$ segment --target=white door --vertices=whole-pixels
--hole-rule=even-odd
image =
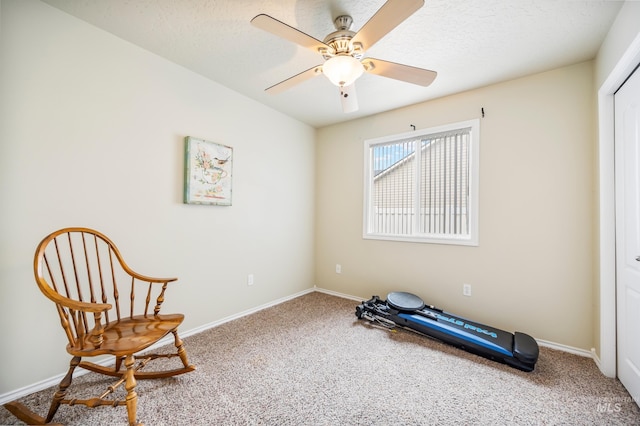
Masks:
[[[616,204],[616,277],[617,309],[617,361],[618,377],[636,402],[640,401],[640,70],[636,70],[615,95],[615,168]]]

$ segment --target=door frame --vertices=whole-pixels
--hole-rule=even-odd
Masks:
[[[633,41],[619,60],[598,91],[598,113],[599,135],[598,151],[599,156],[599,281],[600,323],[600,357],[594,351],[594,358],[602,373],[609,377],[616,377],[617,373],[616,360],[617,354],[616,331],[616,273],[615,242],[615,175],[614,156],[615,152],[614,137],[614,94],[617,90],[631,74],[640,62],[640,33]]]

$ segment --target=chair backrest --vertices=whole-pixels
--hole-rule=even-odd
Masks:
[[[112,241],[100,232],[86,228],[65,228],[52,233],[43,239],[36,250],[34,261],[34,273],[38,286],[45,295],[56,303],[61,322],[71,346],[81,341],[94,328],[96,319],[100,319],[100,327],[106,326],[113,322],[139,315],[148,316],[158,314],[163,301],[167,283],[176,279],[156,279],[137,274],[125,263],[118,249]]]

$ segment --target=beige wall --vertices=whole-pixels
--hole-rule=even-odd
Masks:
[[[594,127],[593,62],[586,62],[389,112],[320,129],[318,133],[316,152],[316,281],[318,286],[339,292],[367,298],[374,294],[385,297],[387,292],[402,290],[414,292],[430,303],[455,313],[511,331],[523,331],[536,338],[585,350],[592,348],[594,232]],[[480,204],[479,247],[471,247],[364,240],[362,234],[363,143],[365,139],[406,132],[414,125],[419,129],[480,117],[482,107],[487,115],[480,121]],[[472,284],[472,297],[462,296],[462,283]],[[342,264],[342,274],[335,274],[335,263]]]
[[[0,395],[65,372],[70,358],[64,350],[64,338],[53,306],[37,291],[31,265],[36,244],[48,233],[63,226],[88,226],[103,231],[116,242],[130,265],[146,275],[179,276],[179,282],[168,291],[166,309],[187,313],[183,330],[189,330],[313,287],[314,129],[35,0],[3,0],[1,4],[0,151],[0,308]],[[183,138],[189,135],[233,146],[234,150],[232,207],[182,205],[183,171]],[[255,284],[249,288],[246,281],[249,273],[255,274]]]

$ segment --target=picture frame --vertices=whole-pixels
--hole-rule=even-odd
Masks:
[[[232,181],[233,147],[188,136],[185,139],[184,204],[198,204],[228,206],[232,206]]]

